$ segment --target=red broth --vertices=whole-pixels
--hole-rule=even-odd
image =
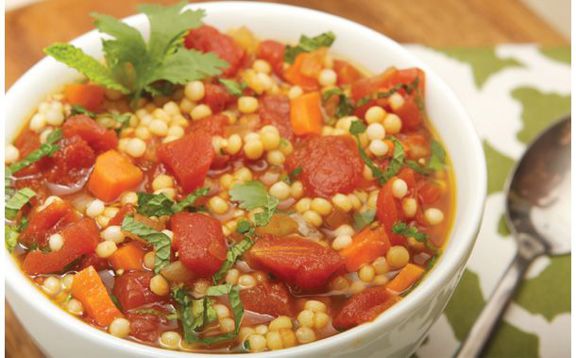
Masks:
[[[221,75],[170,88],[166,95],[142,97],[133,108],[129,97],[87,81],[67,85],[63,90],[48,97],[7,150],[7,169],[31,155],[55,146],[50,154],[12,174],[12,192],[35,194],[6,217],[12,235],[13,254],[25,272],[56,305],[94,327],[143,344],[179,350],[210,352],[253,352],[286,348],[319,340],[373,320],[409,293],[433,266],[449,234],[454,213],[454,184],[449,160],[425,113],[425,73],[416,68],[390,69],[371,77],[345,60],[333,58],[326,47],[298,54],[291,64],[284,62],[285,45],[277,41],[256,39],[246,28],[225,34],[211,27],[202,27],[187,34],[185,47],[217,54],[231,64]],[[61,140],[49,137],[61,130]]]

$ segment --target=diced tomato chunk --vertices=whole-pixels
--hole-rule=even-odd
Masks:
[[[217,219],[202,214],[182,212],[172,216],[170,220],[171,229],[174,233],[173,246],[179,252],[179,257],[183,264],[195,274],[201,277],[207,277],[211,276],[218,271],[225,259],[227,254],[227,247],[223,233],[221,224]]]
[[[297,148],[287,159],[286,165],[289,172],[299,167],[303,168],[299,177],[304,185],[307,195],[330,198],[337,193],[348,193],[357,188],[362,178],[364,163],[361,158],[353,138],[345,136],[325,136],[321,137],[312,137],[307,139],[302,147]]]
[[[73,105],[79,105],[90,111],[98,111],[103,103],[104,102],[105,92],[104,88],[100,86],[91,84],[70,84],[65,87],[64,92],[65,97],[68,102]]]
[[[333,68],[337,75],[337,82],[339,86],[343,85],[350,84],[362,78],[362,73],[355,67],[349,63],[345,61],[339,60],[334,60],[334,64]]]
[[[280,238],[268,235],[257,240],[253,247],[247,253],[247,259],[251,266],[271,273],[282,280],[290,284],[306,290],[320,289],[325,286],[332,275],[344,267],[344,262],[338,253],[330,248],[321,245],[311,240],[295,236]]]
[[[117,297],[124,312],[147,304],[165,301],[167,298],[154,294],[150,289],[150,281],[154,275],[154,273],[147,271],[129,271],[115,278],[113,290],[114,295]]]
[[[277,76],[281,77],[283,72],[285,45],[277,41],[271,40],[265,40],[260,43],[257,52],[257,58],[263,59],[267,61],[271,66],[274,72]]]
[[[417,186],[417,194],[420,201],[424,205],[433,203],[440,199],[442,192],[441,188],[437,185],[431,182],[424,181],[426,182],[419,182]]]
[[[69,118],[64,123],[62,127],[64,137],[71,138],[69,137],[78,136],[88,143],[89,146],[98,154],[117,147],[118,143],[118,139],[116,133],[112,130],[107,129],[102,127],[88,116],[80,114]]]
[[[262,314],[266,314],[276,317],[282,315],[291,316],[294,314],[294,310],[292,297],[284,284],[280,282],[273,283],[263,282],[252,288],[243,290],[240,291],[240,297],[246,310]]]
[[[110,263],[108,259],[97,256],[95,253],[90,253],[92,254],[83,255],[76,266],[75,264],[73,270],[80,271],[87,268],[91,266],[97,271],[100,271],[110,269],[111,267]]]
[[[160,314],[144,313],[137,313],[135,312],[129,313],[125,316],[130,322],[130,335],[138,340],[148,343],[154,343],[158,342],[160,335],[165,331],[177,329],[177,323],[173,320],[169,320],[165,317],[170,313],[166,310],[163,310],[159,307],[154,307],[155,310],[159,310]]]
[[[379,315],[401,299],[400,297],[392,294],[383,286],[369,288],[349,298],[345,303],[333,320],[333,326],[339,330],[345,330],[373,320]]]
[[[23,263],[23,270],[29,274],[39,274],[56,273],[61,272],[64,268],[75,260],[86,254],[93,253],[100,240],[98,228],[93,220],[89,218],[84,218],[79,221],[69,225],[60,232],[65,242],[59,251],[44,253],[40,251],[32,251],[27,254]]]
[[[405,181],[409,190],[415,189],[414,188],[416,184],[416,174],[413,169],[406,167],[404,167],[398,172],[397,177]]]
[[[163,144],[157,148],[157,153],[158,159],[174,174],[179,184],[184,190],[186,194],[201,186],[214,159],[215,155],[211,136],[202,132],[192,132],[177,140]]]
[[[228,65],[223,73],[223,76],[230,77],[234,75],[242,65],[245,56],[245,52],[229,35],[223,34],[215,28],[207,25],[204,25],[198,28],[190,30],[184,42],[186,48],[198,50],[202,52],[214,52],[222,59],[226,61]]]
[[[25,128],[14,141],[14,145],[19,151],[19,158],[25,158],[29,154],[41,146],[39,135],[35,132]],[[45,157],[43,159],[24,168],[13,175],[16,177],[24,177],[40,173],[43,170],[50,167],[52,163],[51,158]]]
[[[398,115],[402,121],[402,132],[414,130],[419,128],[423,120],[423,114],[419,107],[418,102],[418,98],[414,94],[404,95],[404,102],[402,106],[393,112]]]
[[[202,132],[207,134],[211,136],[222,136],[224,133],[224,129],[228,123],[228,117],[219,113],[218,115],[212,115],[190,123],[190,124],[186,129],[188,133],[196,132],[194,133]]]
[[[42,248],[47,245],[49,236],[61,230],[69,224],[78,221],[80,217],[69,203],[61,200],[56,200],[41,211],[33,211],[29,217],[29,221],[28,225],[19,236],[19,240],[27,245],[37,245]]]
[[[52,168],[47,174],[47,178],[50,182],[60,184],[71,184],[76,183],[82,179],[87,177],[88,171],[95,162],[96,156],[93,149],[82,139],[78,136],[74,136],[69,138],[64,138],[59,144],[60,148],[52,157],[54,163]]]
[[[294,135],[290,117],[290,101],[288,97],[284,95],[268,95],[261,98],[259,114],[263,125],[274,125],[278,130],[283,138],[290,140],[292,139]]]
[[[205,96],[203,100],[211,109],[213,113],[219,113],[223,111],[226,107],[235,102],[236,97],[229,93],[229,92],[224,86],[220,85],[207,83],[205,86]]]
[[[388,234],[388,236],[392,245],[399,245],[404,244],[406,239],[402,236],[393,232],[392,229],[393,225],[401,219],[402,212],[399,208],[395,198],[392,192],[392,184],[396,178],[392,178],[380,189],[377,201],[377,210],[376,214],[379,220],[385,228]]]
[[[351,93],[351,97],[356,101],[366,96],[375,94],[380,91],[385,91],[399,84],[411,85],[418,77],[418,91],[423,99],[425,88],[425,76],[423,71],[417,68],[398,70],[394,68],[390,68],[381,74],[372,77],[360,79],[352,84]],[[402,89],[401,94],[407,94]]]

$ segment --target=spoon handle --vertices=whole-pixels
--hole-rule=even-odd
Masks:
[[[519,238],[519,248],[518,252],[498,284],[492,295],[480,314],[468,335],[461,345],[456,357],[459,358],[475,358],[480,356],[490,338],[497,324],[504,313],[506,308],[531,262],[538,256],[544,254],[545,250],[541,243],[532,238]]]

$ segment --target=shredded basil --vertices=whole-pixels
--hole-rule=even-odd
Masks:
[[[444,169],[445,162],[446,158],[446,153],[444,149],[440,143],[433,139],[430,145],[431,147],[431,156],[428,164],[428,168],[438,171]]]
[[[5,243],[7,250],[11,253],[13,252],[18,243],[19,232],[18,232],[16,228],[11,225],[6,224],[5,227]]]
[[[421,232],[415,227],[399,221],[394,224],[392,228],[392,232],[401,235],[405,237],[412,237],[418,241],[421,242],[425,241],[427,238],[427,234]]]
[[[138,206],[137,210],[140,214],[148,216],[156,216],[171,215],[175,213],[183,211],[188,208],[193,206],[197,199],[208,194],[209,190],[208,188],[200,188],[190,194],[181,201],[176,203],[163,194],[154,194],[141,192],[137,193],[138,197]]]
[[[327,32],[321,34],[314,37],[309,37],[305,35],[302,35],[297,46],[286,46],[284,56],[284,62],[291,64],[295,61],[296,57],[301,53],[306,52],[311,52],[317,49],[324,47],[330,47],[336,39],[334,32]]]
[[[368,209],[368,210],[354,214],[353,218],[354,222],[354,227],[356,231],[360,231],[361,230],[372,223],[374,220],[376,212],[374,209]]]
[[[229,93],[237,97],[242,96],[243,92],[247,85],[243,82],[238,82],[233,80],[220,78],[218,81],[226,88]]]
[[[72,116],[81,114],[86,115],[94,119],[95,117],[96,119],[96,113],[93,112],[88,110],[84,107],[80,105],[76,104],[71,106],[71,114]]]
[[[51,131],[47,138],[46,143],[42,144],[39,148],[27,155],[24,159],[9,166],[6,171],[6,175],[9,176],[14,174],[26,167],[34,163],[47,156],[52,156],[60,147],[54,143],[58,142],[62,137],[62,131],[59,129]]]
[[[11,220],[15,218],[19,210],[23,208],[36,194],[32,189],[24,188],[19,190],[7,201],[5,205],[6,209],[6,213],[5,214],[7,219]]]
[[[239,257],[241,256],[252,247],[253,241],[250,236],[246,235],[245,238],[240,241],[234,245],[228,250],[226,258],[219,270],[214,274],[213,279],[214,283],[218,283],[224,278],[226,274],[233,266]]]

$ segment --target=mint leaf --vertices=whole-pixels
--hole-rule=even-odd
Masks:
[[[246,183],[234,185],[230,190],[230,194],[231,200],[238,202],[240,208],[248,210],[253,210],[257,208],[264,207],[268,204],[268,197],[269,195],[263,183],[259,181],[251,181]]]
[[[357,232],[361,230],[372,223],[374,220],[376,212],[374,209],[368,209],[368,210],[354,214],[353,218],[354,224],[354,228]]]
[[[293,63],[298,54],[305,52],[311,52],[317,49],[324,47],[330,47],[335,40],[335,34],[332,32],[328,32],[320,34],[314,37],[309,37],[305,35],[302,35],[297,46],[286,46],[284,57],[284,61],[290,64]]]
[[[345,94],[340,88],[332,88],[322,93],[322,98],[323,102],[328,101],[332,96],[337,95],[338,97],[338,103],[335,114],[339,118],[344,117],[349,115],[353,113],[355,108],[352,102]]]
[[[44,49],[46,54],[84,74],[90,81],[111,89],[117,90],[123,93],[129,93],[128,89],[118,82],[116,80],[109,69],[92,57],[86,54],[80,49],[70,44],[56,43]]]
[[[243,92],[247,85],[243,82],[239,82],[232,80],[220,78],[218,81],[226,88],[229,93],[235,96],[242,96]]]
[[[18,243],[18,239],[19,235],[18,231],[13,226],[9,225],[5,225],[5,243],[7,250],[11,253],[13,252]]]
[[[403,147],[399,140],[394,137],[390,137],[390,139],[394,144],[394,150],[392,159],[389,163],[383,177],[384,182],[386,182],[396,175],[403,165],[405,157],[405,155]]]
[[[112,117],[115,122],[117,123],[117,128],[114,130],[119,134],[125,127],[126,129],[129,125],[130,120],[133,116],[129,113],[119,114],[120,113],[112,113]]]
[[[77,104],[71,106],[71,114],[72,116],[82,114],[86,115],[92,118],[96,118],[96,114],[95,113],[88,110],[82,106]]]
[[[399,221],[394,224],[392,228],[392,232],[401,235],[405,237],[412,237],[418,241],[421,242],[425,241],[427,238],[427,234],[421,232],[415,227]]]
[[[446,153],[444,149],[440,143],[436,140],[432,140],[431,144],[431,156],[429,160],[428,167],[429,168],[436,171],[443,170],[444,168],[446,157]]]
[[[155,216],[172,215],[173,213],[172,206],[173,208],[174,202],[163,194],[153,194],[141,192],[137,192],[138,200],[137,213],[148,216]]]
[[[24,159],[9,166],[6,171],[6,176],[9,176],[15,173],[47,156],[53,155],[60,147],[54,143],[58,142],[62,137],[62,133],[61,129],[56,129],[49,134],[47,138],[46,143],[42,144],[39,148],[27,155]]]
[[[155,254],[154,271],[155,273],[159,273],[161,269],[170,263],[171,247],[171,240],[166,234],[157,231],[140,222],[136,221],[133,216],[130,215],[125,217],[122,223],[121,229],[132,233],[140,237],[154,247]]]
[[[15,218],[19,210],[27,204],[36,194],[32,189],[24,188],[19,190],[6,202],[5,207],[5,214],[7,219],[11,220]]]
[[[361,121],[357,120],[353,121],[352,122],[350,128],[350,133],[355,136],[365,132],[367,128],[366,129],[366,125]]]
[[[232,284],[228,283],[225,284],[213,286],[208,287],[206,294],[208,296],[220,296],[228,294],[231,290],[232,288]]]
[[[405,160],[405,165],[421,175],[428,175],[432,174],[430,168],[421,165],[417,162],[412,160]]]
[[[208,194],[209,190],[209,188],[201,188],[197,189],[192,193],[185,197],[184,199],[173,206],[173,212],[176,213],[182,211],[187,208],[194,205],[195,201],[199,198]]]
[[[252,247],[253,243],[252,239],[247,236],[245,238],[237,243],[228,250],[226,258],[219,270],[214,274],[213,278],[213,282],[216,283],[220,282],[226,274],[233,266],[239,257],[241,256]]]

